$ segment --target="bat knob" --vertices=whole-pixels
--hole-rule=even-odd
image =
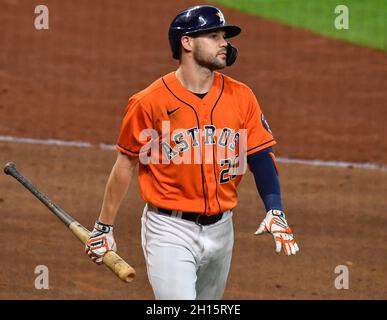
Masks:
[[[15,163],[11,162],[9,162],[4,166],[4,170],[3,168],[5,174],[9,174],[11,170],[16,168],[16,167]]]

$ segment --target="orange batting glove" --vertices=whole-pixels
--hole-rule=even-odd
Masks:
[[[269,210],[266,216],[255,233],[255,235],[260,235],[266,232],[270,233],[273,237],[275,241],[275,251],[278,255],[281,251],[281,247],[283,249],[286,255],[294,255],[300,250],[296,242],[295,242],[291,228],[288,225],[284,212],[279,210]]]

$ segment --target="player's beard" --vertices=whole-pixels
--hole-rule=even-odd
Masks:
[[[202,47],[197,45],[196,50],[193,51],[193,56],[197,64],[210,70],[213,71],[222,69],[226,67],[226,60],[222,59],[219,54],[221,53],[219,51],[216,55],[209,53]]]

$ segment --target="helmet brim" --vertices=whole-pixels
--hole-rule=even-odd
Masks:
[[[224,31],[225,33],[225,38],[231,38],[236,36],[240,34],[241,32],[241,28],[235,25],[226,25],[219,27],[220,26],[214,27],[206,28],[196,31],[192,32],[188,32],[184,35],[197,35],[210,32],[217,31]]]

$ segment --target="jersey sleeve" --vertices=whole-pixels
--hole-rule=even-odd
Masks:
[[[143,148],[149,141],[146,132],[152,129],[153,125],[153,121],[149,114],[145,108],[138,99],[133,97],[129,99],[129,100],[121,126],[116,148],[120,151],[130,156],[134,157],[138,157],[142,152],[146,152],[145,148]]]
[[[250,89],[250,95],[248,104],[246,117],[245,124],[245,129],[247,129],[247,155],[249,155],[266,148],[273,146],[276,142],[271,131],[267,122],[262,112],[259,104],[253,92]]]

